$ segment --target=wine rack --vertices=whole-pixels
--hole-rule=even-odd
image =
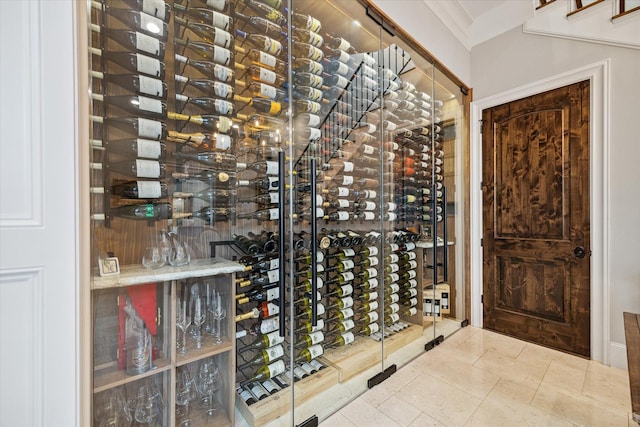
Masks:
[[[96,273],[92,280],[94,356],[94,425],[113,417],[160,425],[233,425],[235,406],[252,425],[261,425],[290,411],[289,396],[302,403],[368,369],[422,335],[425,306],[423,239],[446,231],[444,160],[444,103],[435,87],[433,65],[372,31],[378,26],[370,21],[362,30],[348,30],[346,17],[365,17],[361,1],[326,2],[267,0],[93,0],[89,4],[92,145],[91,164],[93,258],[98,268],[106,260],[117,258],[121,267],[113,276]],[[130,408],[140,402],[140,415]]]

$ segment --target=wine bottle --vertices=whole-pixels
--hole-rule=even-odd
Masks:
[[[307,72],[315,74],[320,75],[322,74],[324,69],[323,65],[319,62],[308,57],[295,57],[293,63],[293,69],[297,72]]]
[[[234,193],[229,191],[230,190],[215,188],[207,188],[197,192],[174,192],[172,195],[173,198],[195,198],[206,201],[210,202],[214,202],[218,205],[228,205],[231,201],[232,197]]]
[[[272,208],[270,209],[260,210],[252,212],[236,214],[238,219],[253,219],[261,221],[275,220],[279,219],[279,208]]]
[[[191,21],[188,19],[183,19],[175,16],[174,21],[178,25],[179,25],[188,29],[208,43],[225,48],[229,48],[232,44],[235,38],[230,33],[223,29],[204,23]]]
[[[218,11],[207,8],[195,7],[188,7],[178,3],[174,3],[174,9],[182,14],[187,16],[192,20],[202,23],[209,24],[222,30],[227,31],[233,26],[233,18]]]
[[[170,16],[170,7],[168,3],[163,0],[118,0],[118,3],[123,3],[134,9],[136,9],[160,19],[164,21],[168,21]],[[107,4],[112,2],[117,3],[115,1],[111,0],[107,0]]]
[[[258,290],[254,290],[254,292],[249,293],[245,293],[245,296],[236,299],[236,303],[239,305],[248,303],[253,302],[272,301],[279,298],[279,287],[275,287]]]
[[[91,120],[96,123],[102,123],[110,130],[112,129],[127,132],[141,138],[147,138],[157,140],[167,136],[166,125],[162,122],[156,121],[139,117],[130,117],[108,118],[104,119],[101,117],[95,116],[91,116]]]
[[[266,348],[257,353],[253,358],[242,364],[238,365],[237,370],[243,371],[247,368],[255,366],[265,365],[271,363],[284,356],[284,348],[280,343],[271,347]]]
[[[268,193],[264,193],[253,196],[245,197],[238,198],[238,203],[256,203],[262,206],[266,206],[280,203],[279,202],[279,192],[270,192]]]
[[[91,76],[95,78],[102,79],[106,82],[114,84],[137,94],[147,95],[159,98],[166,99],[167,95],[167,84],[163,81],[142,75],[128,74],[106,74],[99,72],[91,71]]]
[[[134,159],[117,162],[107,163],[104,167],[104,169],[110,172],[118,173],[129,177],[138,178],[164,178],[166,171],[166,166],[165,164],[155,160],[143,159]],[[103,168],[101,164],[94,164],[94,169],[101,169]]]
[[[168,195],[167,185],[158,181],[130,181],[112,185],[108,193],[120,196],[124,198],[135,199],[153,199],[166,198]]]
[[[235,90],[233,86],[223,82],[206,79],[199,79],[187,77],[176,74],[175,79],[176,81],[184,86],[194,87],[204,94],[221,98],[232,99],[235,93]]]
[[[115,8],[108,4],[104,4],[103,9],[106,13],[108,17],[112,17],[124,24],[129,28],[159,39],[165,41],[167,40],[168,32],[168,24],[161,19],[149,14],[136,10],[121,8]],[[107,19],[107,24],[110,24],[109,19]]]
[[[165,43],[151,36],[135,31],[123,29],[102,28],[91,23],[89,28],[95,32],[104,33],[106,37],[116,42],[126,49],[133,51],[138,51],[147,53],[160,59],[164,57],[165,50],[166,48]]]
[[[232,213],[229,209],[225,208],[220,208],[208,206],[200,209],[200,210],[192,212],[178,213],[174,214],[173,218],[197,218],[205,221],[208,225],[213,225],[219,222],[226,222],[230,221]]]
[[[306,348],[301,351],[295,359],[296,362],[308,362],[319,357],[324,353],[324,349],[321,344],[317,344]]]
[[[196,106],[208,112],[211,112],[222,115],[233,115],[235,106],[232,102],[222,99],[207,97],[188,97],[181,94],[176,94],[175,97],[176,101]]]
[[[281,75],[287,72],[286,63],[272,55],[257,49],[253,48],[247,50],[238,46],[234,47],[239,53],[243,54],[250,59],[253,64],[261,67],[266,68],[277,73]]]
[[[217,167],[217,169],[230,170],[234,170],[236,165],[235,158],[233,155],[216,152],[197,152],[193,153],[175,152],[171,155],[178,159],[195,161],[205,165]]]
[[[175,60],[198,71],[209,78],[213,77],[222,82],[230,82],[234,80],[235,73],[232,69],[221,64],[209,61],[197,60],[176,54],[175,56]]]
[[[314,32],[319,33],[322,27],[321,22],[317,19],[309,15],[307,15],[300,13],[294,12],[291,14],[292,18],[292,26],[297,27],[306,28],[304,29],[310,30]],[[286,7],[284,11],[287,11]]]
[[[260,336],[256,340],[242,348],[238,350],[239,353],[243,353],[249,351],[255,350],[259,350],[275,346],[284,342],[284,337],[279,336],[279,331],[276,330]]]
[[[237,185],[240,187],[254,187],[259,190],[275,190],[279,188],[279,181],[278,177],[266,177],[266,179],[262,178],[259,178],[251,180],[238,180]]]
[[[170,204],[166,203],[159,203],[155,204],[151,203],[147,204],[125,205],[111,208],[106,215],[109,217],[117,217],[136,220],[155,220],[168,219],[172,218],[172,209]]]
[[[237,36],[247,42],[252,46],[256,48],[269,54],[279,56],[282,52],[283,47],[281,42],[275,39],[270,37],[263,34],[259,34],[255,33],[252,34],[236,29]]]
[[[323,60],[324,54],[322,50],[308,43],[294,41],[292,49],[294,57],[299,57],[308,59],[312,61],[319,62]],[[296,68],[298,72],[299,71],[304,71],[298,69]]]
[[[268,19],[258,16],[247,16],[235,10],[234,15],[239,21],[245,24],[257,33],[259,33],[269,37],[285,39],[287,34],[283,32],[281,27]]]
[[[243,4],[244,4],[248,7],[255,13],[259,16],[267,19],[282,27],[287,25],[287,19],[285,15],[276,8],[273,7],[268,4],[255,0],[241,0]],[[273,0],[267,0],[270,1],[275,1]]]
[[[175,172],[171,176],[177,180],[196,180],[212,185],[229,185],[234,183],[235,174],[227,171],[207,170],[191,174]]]
[[[132,72],[142,73],[147,75],[164,79],[166,72],[166,65],[158,59],[138,53],[126,52],[103,51],[94,48],[90,48],[90,52],[93,54],[104,57],[107,61],[107,69],[109,71],[111,63],[115,63],[127,71]]]
[[[186,121],[193,124],[196,124],[209,131],[227,133],[233,128],[233,121],[229,118],[222,115],[186,115],[168,111],[167,116],[168,119],[180,121]],[[228,143],[232,142],[229,137]],[[221,144],[219,145],[223,146],[226,144]]]
[[[265,366],[263,366],[257,370],[257,372],[250,378],[243,382],[244,384],[256,381],[263,381],[274,377],[283,374],[286,370],[285,363],[281,360],[277,360],[277,361]]]
[[[321,47],[324,41],[322,36],[316,32],[306,28],[298,27],[294,27],[292,33],[292,39],[296,41],[307,43],[319,48]]]
[[[116,153],[125,156],[158,160],[159,159],[164,159],[166,155],[166,145],[159,141],[149,140],[141,138],[132,139],[110,140],[95,143],[103,146],[108,153]]]
[[[188,40],[177,38],[174,39],[176,45],[183,46],[197,54],[206,60],[210,60],[217,64],[225,65],[232,65],[233,63],[234,56],[232,51],[223,47],[205,42]]]
[[[117,107],[125,111],[147,118],[166,118],[167,114],[167,107],[166,103],[160,100],[143,96],[131,96],[127,95],[107,96],[96,94],[92,94],[92,98],[98,101],[102,101],[106,103]]]
[[[249,98],[238,96],[236,95],[234,99],[239,102],[243,102],[254,108],[257,112],[261,113],[265,113],[270,115],[275,116],[280,114],[282,110],[282,103],[270,99],[262,98]]]

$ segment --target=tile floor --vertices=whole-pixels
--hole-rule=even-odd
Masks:
[[[438,426],[593,426],[638,427],[632,420],[628,376],[627,372],[481,329],[468,327],[455,333],[433,350],[425,353],[400,369],[386,381],[367,391],[321,423],[320,427],[391,427],[404,426],[415,427]]]

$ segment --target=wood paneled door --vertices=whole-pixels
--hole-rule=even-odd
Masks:
[[[590,357],[590,281],[589,140],[589,81],[584,81],[498,106],[483,111],[483,165],[482,178],[483,200],[483,310],[485,328],[567,352]]]

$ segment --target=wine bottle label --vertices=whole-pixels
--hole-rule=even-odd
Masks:
[[[388,276],[390,281],[393,282],[397,282],[399,279],[399,275],[396,273],[390,273]],[[396,291],[393,292],[397,292],[397,289]],[[396,284],[395,286],[397,286]]]
[[[344,260],[340,261],[340,262],[344,269],[351,269],[355,267],[355,264],[353,260],[347,259],[348,260]]]
[[[353,292],[353,287],[351,284],[347,284],[340,287],[341,289],[341,295],[343,296],[347,296],[352,294]]]
[[[354,181],[354,180],[353,176],[348,175],[344,175],[342,181],[341,185],[352,185]]]
[[[267,355],[269,358],[269,360],[275,360],[279,358],[280,357],[284,356],[284,347],[278,343],[278,344],[273,347],[265,348],[264,351]],[[279,342],[284,342],[284,338],[279,336],[277,337],[282,339],[283,340]],[[273,331],[272,334],[274,333]]]
[[[408,242],[406,243],[405,244],[405,251],[410,251],[414,250],[416,246],[414,242]]]
[[[318,303],[317,306],[317,315],[320,316],[324,314],[325,312],[325,308],[323,304],[322,303]]]
[[[397,218],[397,214],[393,212],[389,212],[387,215],[387,220],[390,221],[395,221]]]
[[[263,50],[271,54],[275,55],[279,55],[282,51],[282,45],[279,41],[272,39],[268,37],[265,37],[264,49]]]
[[[369,253],[369,257],[373,257],[378,255],[378,248],[375,246],[371,246],[367,247]]]
[[[397,208],[397,204],[392,202],[388,202],[387,204],[387,208],[388,212],[392,212],[396,210]]]
[[[156,38],[137,32],[135,34],[136,41],[135,42],[136,50],[149,53],[155,55],[160,55],[160,41]]]
[[[316,47],[311,45],[309,45],[309,49],[307,57],[312,60],[315,61],[321,61],[324,55],[322,51]]]
[[[354,170],[354,163],[352,162],[344,161],[343,164],[343,171],[346,172],[353,172]]]
[[[321,90],[313,88],[309,88],[309,92],[307,96],[309,100],[310,99],[314,101],[320,101],[323,97],[323,93]]]
[[[407,272],[407,273],[410,279],[411,279],[415,278],[417,274],[416,273],[414,270],[410,270],[408,271]]]
[[[412,307],[416,306],[418,301],[417,302],[417,298],[411,298],[408,305],[411,307]]]
[[[259,56],[259,63],[263,64],[272,68],[275,68],[277,64],[277,60],[274,56],[264,52],[260,51]]]
[[[391,303],[397,303],[399,300],[399,295],[395,293],[393,293],[389,295],[389,299]]]
[[[165,4],[164,0],[142,0],[142,6],[141,10],[146,13],[156,17],[164,21],[165,17]]]
[[[387,306],[389,310],[392,314],[398,312],[400,308],[398,304],[397,303],[393,303]]]
[[[341,322],[340,322],[344,331],[348,331],[354,328],[355,326],[355,321],[354,323],[353,319],[348,319]]]
[[[279,172],[279,166],[278,162],[274,161],[266,161],[266,174],[269,175],[277,175]]]
[[[365,64],[361,65],[361,70],[364,76],[371,79],[375,79],[377,75],[377,74],[376,70],[369,66]]]
[[[219,150],[229,150],[231,147],[232,138],[228,135],[216,133],[212,136],[214,136],[215,142],[215,148]]]
[[[354,312],[352,308],[349,307],[349,308],[340,309],[339,311],[342,319],[346,319],[350,318],[354,316]]]
[[[266,398],[268,394],[264,388],[258,383],[256,383],[251,387],[251,391],[256,397],[259,400]]]
[[[224,98],[229,98],[231,93],[232,93],[233,89],[231,85],[217,81],[214,84],[214,91],[217,96]]]
[[[415,297],[417,294],[417,290],[414,288],[409,288],[408,291],[410,297]]]
[[[261,67],[260,66],[260,70],[259,79],[263,82],[271,84],[275,84],[275,83],[277,79],[277,74],[274,72],[265,68]],[[270,97],[272,98],[276,97],[275,96],[275,88],[271,88],[274,89],[274,95]],[[261,90],[262,92],[262,87]]]
[[[233,76],[233,72],[230,68],[217,64],[214,67],[214,73],[213,73],[216,78],[217,79],[221,81],[228,82],[231,78]]]
[[[378,332],[379,330],[379,325],[376,323],[370,323],[368,326],[370,334],[370,335]]]
[[[324,335],[322,331],[317,331],[312,333],[308,334],[309,339],[311,343],[311,345],[314,345],[324,341]]]
[[[341,335],[342,339],[343,340],[345,345],[349,344],[354,342],[355,338],[353,333],[352,332],[348,332],[346,333]]]
[[[374,202],[369,201],[365,201],[363,205],[364,210],[367,211],[371,211],[376,209],[376,203]]]
[[[269,262],[269,268],[267,269],[271,270],[278,269],[279,267],[279,258],[271,258]],[[276,195],[279,193],[275,193]]]
[[[267,290],[266,293],[266,299],[267,301],[271,301],[275,299],[279,298],[279,288],[275,287],[277,288],[272,288]]]
[[[417,262],[414,260],[410,260],[412,261],[408,261],[408,268],[413,269],[417,268]]]
[[[389,261],[391,263],[396,263],[399,261],[399,257],[397,254],[393,253],[392,253],[388,255]],[[397,271],[397,268],[394,270],[391,271]],[[397,265],[395,266],[397,267]]]
[[[161,74],[161,63],[159,60],[140,54],[136,54],[136,68],[138,72],[144,73],[150,75],[159,77]]]
[[[299,366],[296,366],[293,371],[294,374],[297,379],[302,379],[308,375],[308,373]]]
[[[142,178],[159,178],[161,174],[160,171],[160,165],[158,161],[140,159],[136,159],[136,173],[137,177]]]
[[[220,46],[225,48],[229,48],[230,44],[231,46],[232,37],[230,33],[217,27],[214,33],[214,45]]]
[[[138,104],[138,108],[143,111],[147,111],[157,113],[162,113],[163,110],[162,105],[162,101],[142,96],[137,97]]]
[[[231,52],[227,49],[218,45],[214,45],[213,59],[216,63],[225,65],[229,65],[231,61]]]
[[[349,296],[350,297],[345,297],[340,299],[343,308],[348,308],[353,307],[354,302],[353,298]]]
[[[137,181],[138,193],[138,198],[144,199],[159,198],[161,197],[161,183],[157,181]]]
[[[413,279],[411,279],[406,282],[406,285],[407,283],[408,287],[413,288],[417,287],[417,280]]]
[[[265,380],[267,381],[262,382],[262,386],[270,393],[268,394],[273,394],[280,390],[281,389],[273,380],[269,379]]]
[[[337,196],[340,197],[345,197],[349,196],[349,189],[344,187],[338,187],[337,190]]]
[[[143,139],[136,139],[137,157],[145,158],[150,159],[158,159],[161,154],[161,143],[158,141],[154,141]]]
[[[355,256],[355,250],[351,248],[345,248],[341,250],[341,254],[347,257],[351,257]]]
[[[351,58],[349,54],[344,50],[340,50],[339,54],[338,55],[337,60],[343,63],[347,63],[349,62]]]
[[[344,272],[340,274],[340,275],[345,282],[354,280],[354,273],[350,271],[346,272]]]
[[[269,301],[266,305],[267,311],[267,317],[269,317],[276,314],[279,314],[279,306],[270,302]]]
[[[368,276],[369,278],[373,278],[377,277],[378,273],[377,269],[373,268],[368,268],[364,271],[368,272]]]
[[[161,80],[155,79],[145,76],[138,76],[139,82],[139,88],[140,92],[149,95],[161,97],[164,96],[164,89]]]
[[[395,252],[399,250],[399,246],[397,244],[393,243],[391,243],[390,245],[389,243],[390,249],[390,251]]]
[[[309,130],[309,139],[310,141],[318,139],[321,137],[321,131],[320,129],[312,128],[308,128]],[[316,103],[312,103],[313,104],[317,104],[318,106],[320,105]],[[314,111],[312,112],[316,112],[318,111]]]
[[[323,354],[323,349],[322,345],[317,344],[309,347],[308,346],[308,350],[311,356],[311,359],[315,359]]]
[[[416,258],[416,254],[415,252],[407,251],[406,254],[407,255],[409,260],[414,260]]]
[[[206,0],[206,5],[218,11],[222,11],[226,8],[227,2],[229,0]]]
[[[337,200],[338,204],[338,207],[343,208],[348,208],[350,203],[349,200],[343,199],[339,199]]]
[[[242,390],[240,393],[240,396],[245,403],[249,404],[249,401],[254,399],[254,398],[250,391],[246,390]]]
[[[379,264],[379,259],[376,257],[368,257],[369,265],[371,267],[375,266]]]
[[[143,118],[137,118],[138,132],[138,136],[148,138],[152,138],[157,139],[161,138],[162,134],[162,123],[160,122]]]
[[[370,309],[372,310],[376,308],[377,308],[377,302],[375,301],[377,298],[379,293],[375,292],[364,293],[363,299],[366,301],[375,302],[376,307]],[[371,303],[370,306],[371,308]]]
[[[223,114],[229,114],[233,113],[234,104],[228,101],[223,100],[219,99],[215,99],[215,108],[218,113]]]
[[[411,307],[406,311],[405,315],[408,316],[413,316],[418,313],[416,307]]]
[[[265,334],[275,331],[280,328],[279,327],[279,317],[275,317],[263,320],[260,324],[260,333]]]
[[[150,31],[150,29],[157,29],[158,33],[157,32],[158,37],[163,37],[166,35],[160,32],[163,30],[163,23],[162,19],[155,17],[150,14],[144,13],[140,13],[139,18],[140,16],[140,28],[142,28]],[[164,11],[164,4],[161,9]]]
[[[271,270],[267,271],[267,275],[268,277],[269,283],[274,283],[278,281],[279,279],[279,270],[277,269],[273,269],[275,270]]]
[[[339,65],[338,66],[335,72],[343,76],[348,74],[349,72],[349,67],[345,64],[341,62],[338,62]]]
[[[367,145],[363,145],[363,153],[367,155],[370,155],[375,153],[375,151],[374,147]]]
[[[377,311],[370,311],[368,314],[369,319],[370,323],[376,322],[379,318]]]

